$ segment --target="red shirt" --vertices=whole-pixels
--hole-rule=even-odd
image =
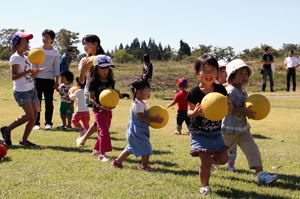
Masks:
[[[187,91],[179,91],[175,96],[173,100],[174,102],[178,103],[178,111],[183,110],[188,110],[188,103],[187,99],[188,93]]]

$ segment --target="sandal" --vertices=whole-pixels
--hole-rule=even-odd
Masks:
[[[147,165],[139,165],[138,168],[140,170],[153,171],[157,170],[156,169],[151,167]]]
[[[112,164],[113,166],[119,168],[123,168],[122,162],[121,164],[118,160],[114,159],[113,158]]]

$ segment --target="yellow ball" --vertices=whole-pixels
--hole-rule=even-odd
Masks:
[[[253,94],[247,98],[245,102],[245,106],[248,107],[252,105],[253,106],[249,109],[254,112],[255,112],[255,117],[251,119],[256,120],[261,120],[265,118],[269,114],[271,106],[270,108],[270,104],[269,101],[265,96],[258,94]]]
[[[204,117],[212,121],[219,121],[223,119],[228,113],[228,103],[227,98],[223,95],[217,92],[211,92],[204,97],[201,102],[201,106]]]
[[[69,95],[74,93],[79,89],[81,88],[78,86],[74,86],[70,88],[68,92]]]
[[[91,62],[88,64],[88,68],[94,67],[93,66],[93,62],[96,57],[97,56],[91,56],[87,59]]]
[[[111,89],[106,89],[102,91],[99,96],[99,101],[101,105],[112,108],[116,107],[119,102],[119,95],[115,90]]]
[[[164,127],[168,122],[169,118],[169,115],[167,109],[163,108],[165,107],[159,106],[152,106],[148,111],[150,117],[156,117],[158,115],[163,118],[163,119],[162,123],[150,122],[150,124],[149,124],[151,127],[156,129]]]
[[[34,65],[38,65],[42,64],[45,60],[45,55],[44,51],[39,48],[37,48],[30,50],[30,51],[28,55],[28,60]]]

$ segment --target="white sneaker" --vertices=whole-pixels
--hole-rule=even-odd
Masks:
[[[279,175],[274,174],[270,174],[265,172],[262,172],[258,177],[258,183],[260,184],[267,185],[272,183],[273,182],[277,180],[278,176]]]
[[[52,125],[48,124],[46,124],[45,127],[46,130],[52,129]]]
[[[200,189],[200,193],[204,195],[209,195],[211,192],[211,190],[209,186],[204,186],[206,187],[201,187]]]
[[[97,157],[99,158],[98,159],[102,162],[107,162],[111,160],[105,155],[101,155]]]
[[[84,142],[82,137],[78,137],[76,140],[77,147],[79,147],[84,146],[85,142]],[[98,155],[98,154],[97,153],[97,155]]]
[[[33,130],[39,130],[40,128],[40,126],[39,125],[35,125],[33,128]]]

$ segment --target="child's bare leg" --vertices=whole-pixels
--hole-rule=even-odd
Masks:
[[[147,166],[149,163],[150,155],[143,155],[142,158],[141,163],[143,166]]]
[[[68,122],[68,126],[71,126],[72,116],[68,116],[67,118]]]
[[[200,183],[202,187],[209,186],[210,172],[211,174],[210,170],[212,165],[212,159],[210,154],[203,152],[205,153],[200,153],[201,165],[200,169],[199,170]]]
[[[97,125],[95,122],[94,124],[90,126],[86,133],[83,135],[82,140],[84,143],[93,133],[97,132]]]
[[[34,125],[35,125],[35,121],[37,117],[38,111],[40,110],[39,103],[37,103],[33,102],[29,104],[31,104],[30,119],[31,118],[26,125],[24,133],[22,138],[23,140],[27,140],[32,130]]]
[[[65,115],[61,115],[61,119],[62,119],[63,126],[66,126],[66,116]]]
[[[228,150],[225,150],[225,151],[217,153],[214,154],[212,158],[212,163],[218,165],[223,165],[227,163],[228,159]]]
[[[116,160],[120,163],[122,163],[122,161],[126,159],[130,154],[131,156],[131,154],[124,150],[123,150]]]

